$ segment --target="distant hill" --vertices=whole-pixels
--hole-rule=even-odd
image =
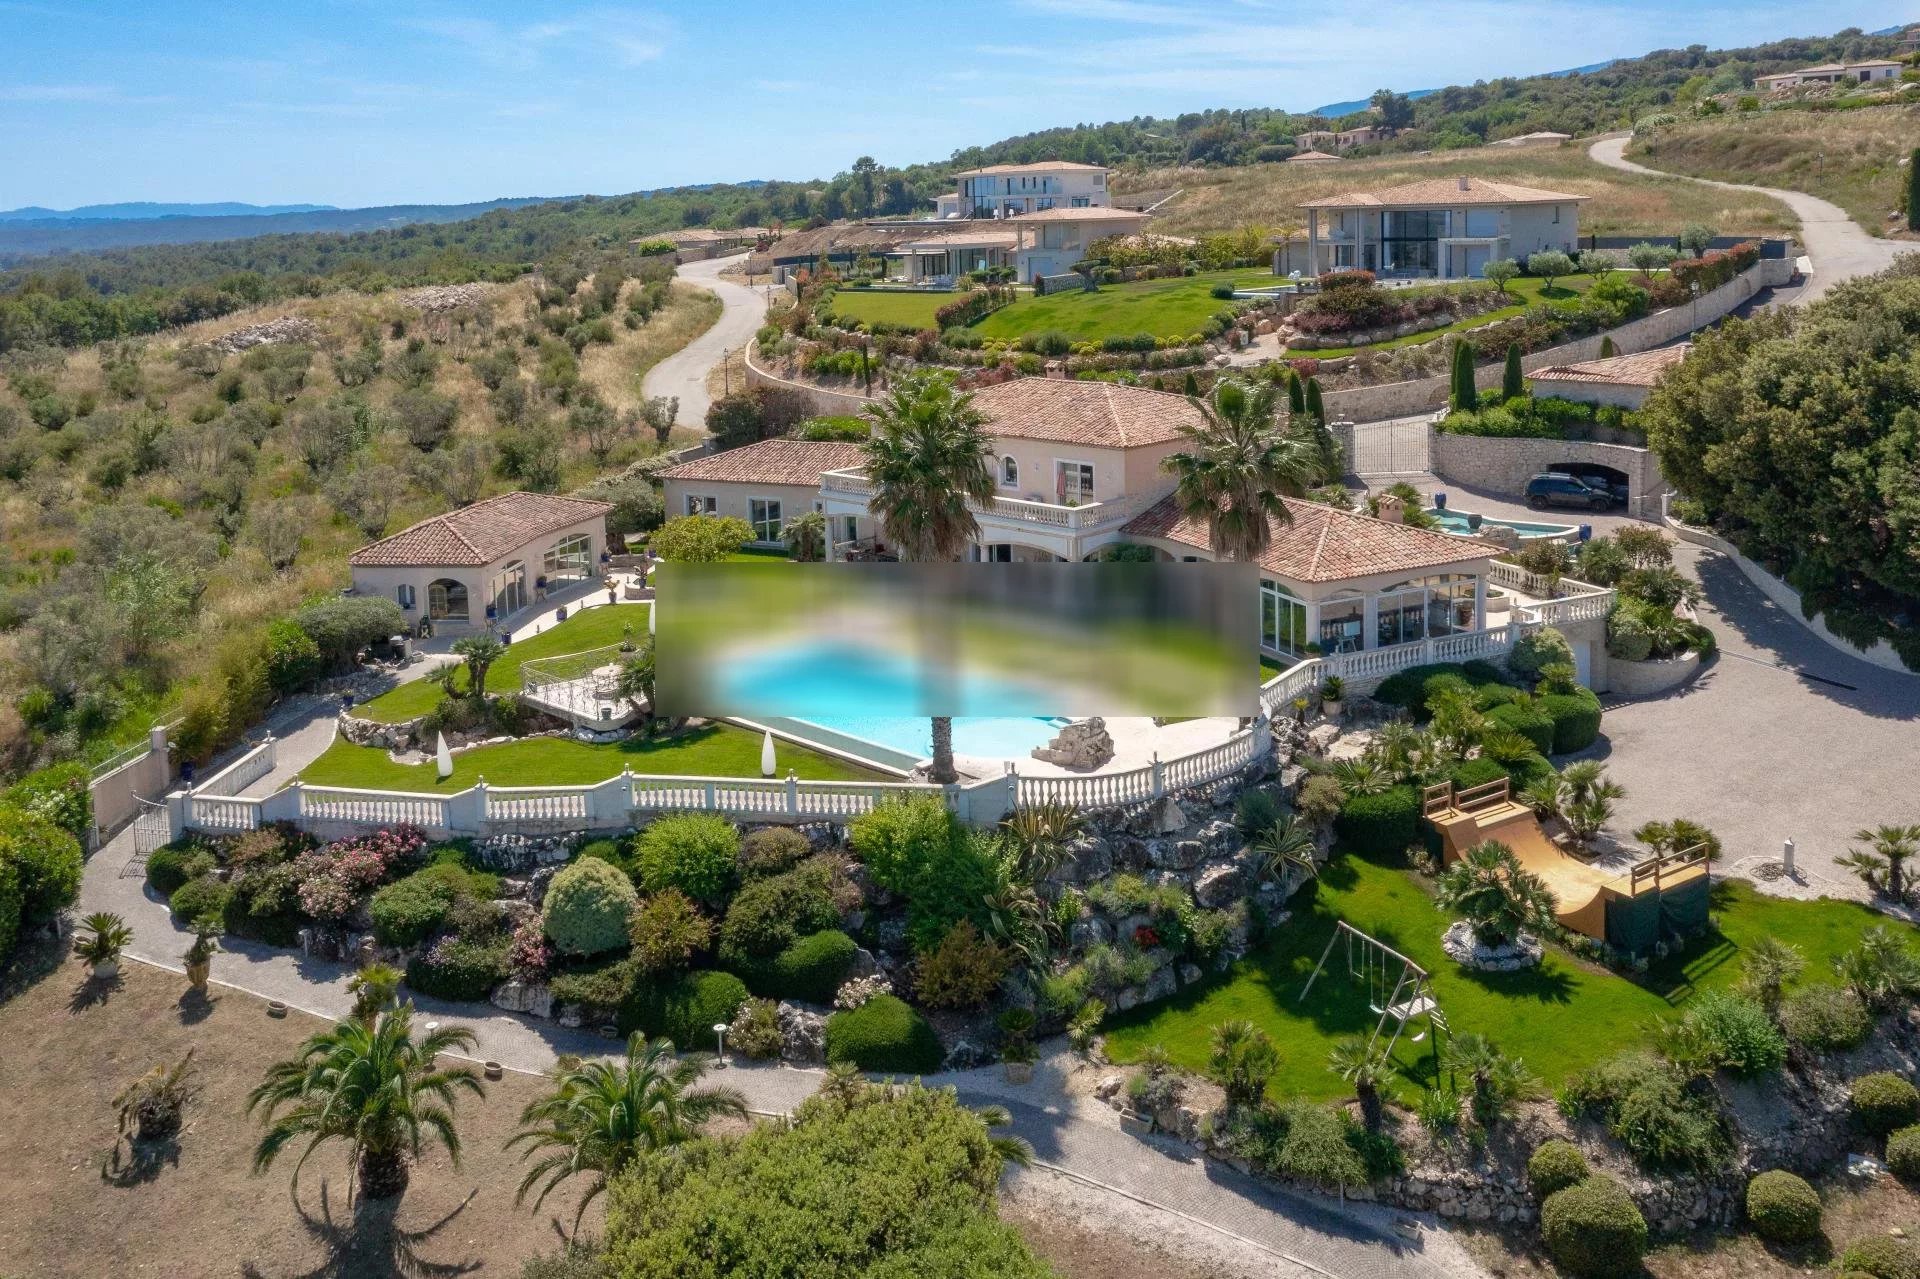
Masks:
[[[514,197],[460,205],[398,205],[344,210],[321,205],[293,206],[121,204],[66,211],[23,209],[0,213],[0,266],[15,265],[34,257],[143,246],[218,242],[281,234],[320,232],[344,233],[463,221],[494,210],[545,203],[556,197]]]
[[[88,205],[62,210],[33,206],[0,211],[0,222],[62,220],[122,220],[185,217],[252,216],[334,210],[337,206],[318,204],[257,205],[237,202],[192,203],[126,202]]]

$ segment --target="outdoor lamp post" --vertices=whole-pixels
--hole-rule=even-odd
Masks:
[[[724,1037],[728,1027],[726,1023],[715,1023],[713,1029],[716,1035],[717,1053],[717,1065],[724,1067],[725,1063],[724,1048]]]

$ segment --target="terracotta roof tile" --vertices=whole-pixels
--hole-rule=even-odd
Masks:
[[[988,419],[987,430],[995,436],[1060,442],[1119,449],[1166,443],[1180,438],[1180,426],[1202,424],[1205,416],[1182,395],[1102,382],[1028,376],[974,391],[973,403]]]
[[[1657,385],[1668,369],[1683,361],[1691,350],[1691,344],[1682,344],[1625,355],[1540,369],[1528,375],[1531,380],[1599,383],[1625,386],[1650,387]]]
[[[484,566],[544,535],[611,511],[610,503],[546,494],[512,491],[455,511],[430,518],[357,550],[348,557],[353,566]]]
[[[1584,201],[1592,197],[1562,193],[1468,177],[1466,190],[1461,188],[1459,178],[1432,178],[1370,192],[1355,192],[1304,202],[1298,207],[1313,209],[1375,208],[1562,203]]]
[[[662,471],[658,478],[694,481],[817,486],[823,472],[859,466],[865,458],[859,443],[771,439],[697,458]]]
[[[1422,571],[1483,560],[1500,552],[1498,546],[1477,539],[1413,528],[1311,502],[1283,499],[1293,518],[1289,524],[1272,524],[1272,541],[1257,563],[1275,576],[1299,582],[1331,582],[1388,573]],[[1210,553],[1210,537],[1205,522],[1186,517],[1171,494],[1123,526],[1128,535],[1162,539]]]

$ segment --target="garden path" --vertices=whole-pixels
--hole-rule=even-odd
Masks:
[[[1914,251],[1912,244],[1877,239],[1864,230],[1839,207],[1803,192],[1752,185],[1721,182],[1653,169],[1624,158],[1627,136],[1601,137],[1590,146],[1589,155],[1597,163],[1620,170],[1659,177],[1671,177],[1727,189],[1751,191],[1773,197],[1789,206],[1801,221],[1801,239],[1813,264],[1812,279],[1796,300],[1810,303],[1840,281],[1884,270],[1901,253]]]
[[[747,344],[764,321],[767,308],[766,286],[750,286],[723,277],[720,272],[738,260],[733,255],[680,265],[676,278],[717,295],[724,307],[720,318],[711,328],[649,370],[642,383],[645,396],[678,396],[679,402],[678,423],[704,433],[706,414],[711,402],[706,386],[707,372],[725,358],[726,354]]]

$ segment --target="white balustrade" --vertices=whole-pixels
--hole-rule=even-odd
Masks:
[[[260,799],[223,796],[189,795],[187,825],[192,828],[215,833],[243,832],[257,829],[260,824],[259,812],[261,803]]]
[[[276,762],[275,739],[268,737],[213,776],[194,788],[194,794],[209,796],[234,796],[256,781],[272,772]]]
[[[307,821],[364,825],[374,829],[405,825],[429,829],[451,829],[446,813],[450,797],[421,793],[393,792],[302,785],[299,789],[300,804],[299,817]]]
[[[583,821],[590,816],[589,788],[569,787],[541,787],[519,788],[488,787],[486,801],[486,821],[490,824],[511,824],[516,822],[549,823],[566,820]]]

